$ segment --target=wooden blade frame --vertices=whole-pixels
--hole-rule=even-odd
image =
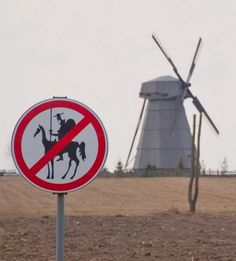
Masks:
[[[178,97],[176,101],[178,107],[180,107],[180,102],[184,103],[183,102],[187,93],[189,94],[187,95],[193,99],[193,103],[199,112],[204,114],[216,133],[217,134],[219,134],[219,131],[214,123],[200,102],[197,97],[195,97],[189,89],[190,84],[189,82],[192,76],[194,69],[195,69],[196,61],[199,55],[200,48],[202,45],[202,40],[203,39],[199,38],[198,42],[193,58],[190,68],[186,83],[180,75],[175,65],[166,51],[165,51],[157,37],[153,34],[152,33],[152,37],[155,42],[158,46],[168,61],[171,65],[173,69],[173,70],[179,79],[182,84],[182,86],[184,89],[182,97],[180,101],[179,101]],[[179,108],[176,108],[176,112],[174,118],[171,130],[171,134],[173,132],[174,126],[175,123],[178,116],[179,110]]]
[[[204,108],[200,102],[197,97],[194,97],[193,99],[193,103],[199,112],[199,113],[203,113],[206,118],[210,124],[213,128],[217,135],[219,135],[219,131],[214,123]]]
[[[126,169],[130,162],[129,163],[130,158],[133,148],[136,137],[140,126],[144,110],[147,98],[145,98],[143,103],[139,118],[135,132],[131,145],[128,155],[125,166],[125,170]]]

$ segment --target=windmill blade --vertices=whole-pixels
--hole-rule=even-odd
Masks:
[[[201,46],[202,40],[200,37],[194,54],[194,55],[191,66],[189,72],[186,82],[187,83],[189,84],[189,82],[192,76],[194,69],[195,69],[196,61],[199,55],[200,48],[202,45]]]
[[[209,122],[213,128],[217,135],[219,135],[219,131],[212,120],[211,119],[210,117],[200,102],[197,97],[194,97],[193,99],[193,103],[199,112],[204,114]]]
[[[173,62],[170,57],[164,49],[160,43],[160,42],[157,37],[153,34],[152,33],[152,37],[156,44],[157,44],[161,51],[164,55],[168,61],[171,65],[173,69],[173,70],[183,85],[185,86],[186,84],[183,79],[178,72],[177,68]]]
[[[143,103],[139,118],[137,126],[135,132],[131,145],[128,155],[125,166],[125,170],[129,164],[129,161],[130,157],[134,144],[136,138],[141,122],[145,106],[147,98],[145,98]]]
[[[186,83],[184,87],[183,95],[182,96],[182,100],[181,98],[182,102],[183,102],[187,93],[188,89],[188,88],[190,85],[190,80],[192,76],[193,72],[195,68],[197,58],[199,55],[200,48],[202,45],[201,46],[202,40],[203,39],[199,38],[198,42],[194,55],[190,68],[189,73],[187,78]]]

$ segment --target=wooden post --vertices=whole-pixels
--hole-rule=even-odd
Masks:
[[[198,128],[197,141],[197,147],[195,146],[196,126],[196,115],[193,116],[193,130],[192,141],[191,170],[191,175],[189,184],[188,195],[189,206],[190,208],[190,212],[195,213],[196,211],[196,205],[198,197],[199,191],[199,185],[200,165],[200,143],[201,133],[202,119],[202,115],[200,112],[199,124]],[[193,183],[195,183],[194,190],[193,192]]]

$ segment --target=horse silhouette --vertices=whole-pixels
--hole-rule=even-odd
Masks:
[[[69,158],[68,167],[65,173],[62,177],[62,179],[65,179],[71,167],[73,160],[75,163],[75,168],[72,176],[71,177],[72,180],[76,174],[77,170],[78,167],[80,162],[78,157],[77,156],[77,150],[79,147],[79,152],[81,157],[83,161],[86,159],[85,147],[85,143],[83,142],[80,143],[75,141],[71,141],[60,153],[61,155],[65,153],[67,153]],[[45,155],[57,142],[56,140],[52,141],[48,140],[46,136],[45,130],[42,125],[38,125],[38,127],[34,135],[34,138],[41,130],[42,134],[42,142],[45,149]],[[54,177],[54,159],[52,159],[51,162],[52,173],[50,178],[50,169],[48,164],[48,174],[47,179],[53,179]]]
[[[38,125],[38,127],[35,132],[34,137],[36,137],[40,132],[41,130],[42,136],[42,142],[45,150],[45,154],[56,144],[56,140],[52,141],[48,140],[46,136],[46,133],[44,129],[41,125]],[[54,179],[54,158],[50,161],[51,165],[51,172],[50,169],[49,163],[48,165],[47,163],[48,171],[47,179]]]

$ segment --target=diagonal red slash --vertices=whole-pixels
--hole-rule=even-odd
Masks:
[[[77,123],[75,127],[74,127],[56,143],[44,156],[29,169],[31,175],[36,175],[43,167],[63,150],[85,127],[90,123],[90,120],[87,118],[89,117],[85,117],[78,123]]]

